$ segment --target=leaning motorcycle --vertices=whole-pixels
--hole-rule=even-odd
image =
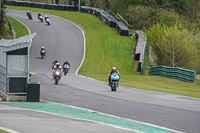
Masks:
[[[65,76],[69,71],[70,67],[68,64],[64,64],[63,68],[63,72]]]
[[[32,20],[32,17],[31,12],[27,12],[28,19]]]
[[[62,75],[61,71],[57,70],[55,70],[54,73],[53,77],[54,76],[55,83],[57,86],[59,79],[60,81],[60,79]]]
[[[44,49],[40,51],[40,53],[43,60],[44,56],[46,56],[46,51]]]
[[[111,91],[116,91],[117,86],[118,88],[119,77],[118,73],[113,73],[110,78],[110,83]]]
[[[50,25],[50,19],[48,18],[46,18],[45,21],[47,24],[48,25]]]
[[[43,21],[43,16],[41,15],[40,14],[39,19],[42,23]]]

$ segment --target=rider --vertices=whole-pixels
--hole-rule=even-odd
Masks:
[[[53,76],[52,74],[53,78],[54,80],[54,76],[56,75],[54,75],[56,71],[60,71],[61,73],[61,69],[62,69],[59,62],[57,62],[57,64],[56,62],[54,66],[52,66],[53,72]],[[62,75],[61,74],[61,76],[62,76]]]
[[[52,69],[61,71],[62,68],[61,67],[59,62],[57,62],[54,67],[54,68]]]
[[[43,51],[43,49],[46,53],[46,49],[44,47],[43,45],[40,51]]]
[[[69,65],[70,66],[69,62],[67,61],[66,60],[63,64],[63,69],[65,65]]]
[[[56,63],[60,63],[56,60],[52,63],[52,70],[53,70],[55,66],[56,68]]]
[[[46,22],[47,18],[49,18],[46,14],[45,19]]]
[[[39,17],[42,15],[39,11],[38,15],[38,19],[41,19]]]
[[[46,50],[43,45],[40,51],[41,54],[45,54],[43,55],[46,56]],[[44,53],[41,52],[44,51]]]
[[[117,73],[119,76],[120,78],[120,74],[117,70],[116,67],[112,67],[112,69],[109,73],[108,78],[109,84],[107,85],[110,85],[111,76],[113,73]]]
[[[31,15],[31,12],[29,11],[27,11],[27,16]]]

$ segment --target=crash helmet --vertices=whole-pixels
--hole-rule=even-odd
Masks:
[[[42,46],[42,49],[44,49],[44,46]]]
[[[116,67],[112,67],[112,70],[116,70]]]
[[[59,66],[60,66],[60,63],[58,62],[54,65]]]
[[[46,18],[49,16],[45,15]]]

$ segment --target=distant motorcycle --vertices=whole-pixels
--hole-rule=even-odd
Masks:
[[[46,50],[44,49],[43,48],[40,52],[42,59],[43,59],[45,55],[46,57]]]
[[[32,20],[32,17],[31,12],[27,11],[27,13],[28,19]]]
[[[116,91],[117,86],[118,88],[119,77],[118,73],[113,73],[111,76],[110,83],[111,91]]]
[[[47,25],[50,25],[50,20],[47,16],[47,18],[45,18],[45,23],[46,21]]]
[[[40,14],[38,17],[38,18],[42,23],[43,21],[43,16]]]
[[[54,80],[55,80],[55,84],[58,85],[58,82],[62,76],[62,74],[60,70],[55,70],[53,74]]]
[[[68,72],[69,72],[70,66],[69,64],[64,64],[63,67],[63,72],[65,76]]]

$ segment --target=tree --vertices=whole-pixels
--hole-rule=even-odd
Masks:
[[[197,55],[197,51],[196,49],[194,40],[190,37],[190,33],[185,29],[181,30],[176,26],[166,29],[165,34],[165,35],[162,39],[158,41],[159,45],[160,52],[162,53],[162,56],[158,57],[160,61],[162,64],[163,65],[174,67],[180,67],[193,69],[195,68],[191,65],[195,62],[195,58]]]
[[[185,28],[180,26],[175,25],[175,26],[168,27],[165,25],[163,25],[158,24],[150,28],[150,30],[146,30],[147,37],[148,39],[148,43],[152,46],[153,50],[157,56],[157,58],[156,63],[159,65],[163,65],[173,67],[180,67],[188,69],[197,70],[199,64],[196,62],[199,62],[198,50],[196,46],[195,41],[192,37],[191,33]]]

